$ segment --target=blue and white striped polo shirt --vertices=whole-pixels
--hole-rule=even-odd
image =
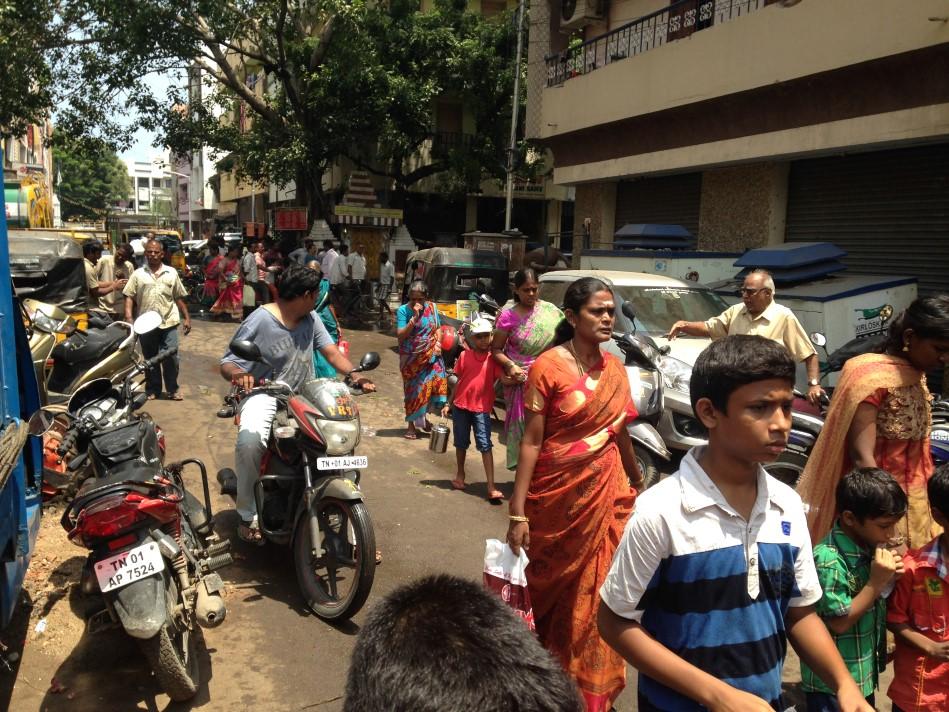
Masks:
[[[695,448],[683,458],[679,471],[640,496],[599,595],[616,615],[639,622],[654,638],[688,662],[735,687],[758,696],[780,710],[781,672],[786,652],[785,616],[789,608],[814,604],[821,598],[802,502],[792,489],[759,470],[757,499],[749,522],[736,512],[698,463],[701,448]],[[702,710],[701,706],[643,674],[639,678],[639,712]]]

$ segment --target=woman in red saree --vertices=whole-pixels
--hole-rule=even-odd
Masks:
[[[617,358],[601,352],[598,346],[611,338],[614,316],[614,297],[603,281],[585,277],[571,284],[564,297],[565,318],[557,330],[557,346],[538,357],[529,373],[525,395],[527,418],[510,506],[509,544],[516,551],[526,548],[530,559],[527,574],[538,636],[578,684],[588,712],[606,712],[625,686],[626,662],[601,639],[595,623],[600,591],[636,497],[626,473],[641,487],[642,479],[625,425],[635,414],[625,370]]]
[[[222,316],[228,316],[232,319],[240,321],[243,314],[243,282],[241,276],[240,245],[234,245],[229,248],[226,256],[221,263],[219,269],[220,279],[219,296],[210,309],[211,314]]]
[[[892,325],[884,353],[862,354],[846,362],[831,402],[823,428],[797,488],[808,508],[808,518],[812,539],[817,542],[829,531],[837,515],[834,504],[836,486],[843,475],[854,467],[878,467],[891,474],[906,492],[909,500],[908,514],[897,527],[908,548],[918,548],[928,543],[941,530],[931,516],[926,489],[934,468],[930,450],[930,397],[924,372],[949,365],[949,295],[918,298]]]

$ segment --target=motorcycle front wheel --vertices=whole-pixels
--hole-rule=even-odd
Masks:
[[[366,601],[374,580],[376,547],[373,527],[366,506],[360,502],[325,499],[315,503],[309,514],[300,518],[294,537],[294,560],[299,587],[309,608],[318,616],[326,620],[347,620],[359,611]],[[316,515],[323,541],[312,543],[310,519]]]

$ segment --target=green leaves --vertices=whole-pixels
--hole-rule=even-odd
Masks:
[[[125,165],[104,142],[92,139],[78,140],[58,141],[53,148],[55,171],[58,178],[57,192],[62,204],[62,217],[67,220],[73,218],[98,219],[119,200],[125,200],[133,189]]]

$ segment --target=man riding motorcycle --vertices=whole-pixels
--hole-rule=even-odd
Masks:
[[[241,360],[228,349],[221,361],[220,374],[233,384],[249,390],[262,378],[282,381],[296,391],[313,376],[313,348],[317,349],[338,372],[348,377],[355,367],[337,348],[314,310],[319,291],[320,273],[292,264],[281,277],[276,302],[264,305],[254,311],[240,325],[233,339],[248,339],[258,346],[265,362],[253,363]],[[237,509],[242,521],[237,534],[244,540],[254,543],[263,542],[257,521],[254,487],[268,440],[277,405],[276,398],[259,392],[243,400],[240,406],[240,424],[235,451],[235,467],[237,478]],[[353,381],[354,386],[365,391],[374,391],[375,387],[369,379],[358,375]]]

